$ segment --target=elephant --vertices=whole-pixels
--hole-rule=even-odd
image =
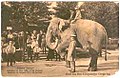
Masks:
[[[85,19],[80,19],[76,21],[73,23],[69,23],[69,20],[66,20],[56,17],[51,20],[47,30],[46,37],[46,43],[49,48],[53,49],[59,54],[62,56],[61,53],[68,47],[70,42],[70,38],[71,34],[75,34],[77,35],[76,39],[77,37],[77,43],[79,43],[81,50],[82,51],[86,51],[89,46],[88,41],[92,43],[91,47],[92,47],[93,51],[92,49],[93,52],[90,52],[91,56],[91,60],[89,64],[88,70],[94,71],[97,70],[97,63],[98,55],[101,51],[102,53],[102,46],[105,45],[105,60],[107,60],[106,54],[108,38],[106,30],[102,25],[94,21]]]

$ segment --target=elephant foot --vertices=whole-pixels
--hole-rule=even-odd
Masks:
[[[91,67],[88,67],[88,71],[92,70],[91,69]]]
[[[70,69],[69,71],[73,73],[74,71],[75,73],[75,69]]]
[[[71,68],[70,65],[66,65],[67,68]]]
[[[97,71],[97,67],[90,67],[89,66],[88,71]]]
[[[99,53],[99,56],[102,57],[102,53]]]
[[[71,68],[70,63],[70,61],[66,61],[66,66],[67,68]]]
[[[62,58],[59,60],[64,61],[65,61],[65,58]]]

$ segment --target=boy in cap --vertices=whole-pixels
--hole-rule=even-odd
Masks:
[[[12,62],[14,62],[14,54],[16,50],[14,46],[12,41],[9,41],[9,44],[6,48],[7,60],[7,66],[9,66],[9,62],[10,62],[10,66],[12,66]]]
[[[71,22],[73,23],[77,20],[82,18],[81,11],[80,12],[80,7],[76,7],[75,9],[76,15],[75,13],[75,17]]]

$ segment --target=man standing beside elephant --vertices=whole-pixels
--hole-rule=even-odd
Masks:
[[[74,72],[75,72],[75,60],[76,50],[75,52],[76,44],[76,40],[75,39],[76,35],[72,34],[74,35],[71,35],[70,42],[68,49],[67,61],[71,63],[70,64],[71,70],[69,71]]]

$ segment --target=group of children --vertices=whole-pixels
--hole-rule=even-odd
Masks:
[[[26,38],[25,35],[21,36],[19,39],[16,40],[21,42],[18,43],[20,44],[22,44],[16,47],[17,42],[13,39],[13,35],[11,33],[10,35],[8,34],[10,36],[5,37],[1,37],[6,39],[1,39],[1,43],[2,57],[2,61],[5,62],[7,61],[7,66],[13,66],[13,61],[15,64],[15,59],[21,60],[23,61],[26,56],[24,58],[25,53],[27,53],[27,59],[33,62],[35,61],[33,60],[38,60],[39,58],[39,52],[43,51],[43,50],[45,46],[45,34],[35,32],[37,31],[35,30],[33,30],[32,34],[30,34],[26,35]],[[19,54],[15,52],[20,52],[20,53],[19,57],[16,57],[16,54]]]
[[[39,47],[39,46],[38,42],[36,38],[33,38],[32,40],[28,38],[27,41],[27,45],[28,59],[31,60],[33,63],[35,59],[37,61],[39,58],[39,52],[43,50]]]
[[[36,30],[33,30],[33,32],[30,37],[30,35],[28,35],[27,41],[27,45],[28,59],[31,60],[33,63],[35,59],[37,61],[39,58],[39,52],[41,52],[42,51],[43,53],[46,45],[45,41],[46,43],[45,38],[45,34],[37,34]],[[40,31],[40,33],[41,33],[41,32]]]

